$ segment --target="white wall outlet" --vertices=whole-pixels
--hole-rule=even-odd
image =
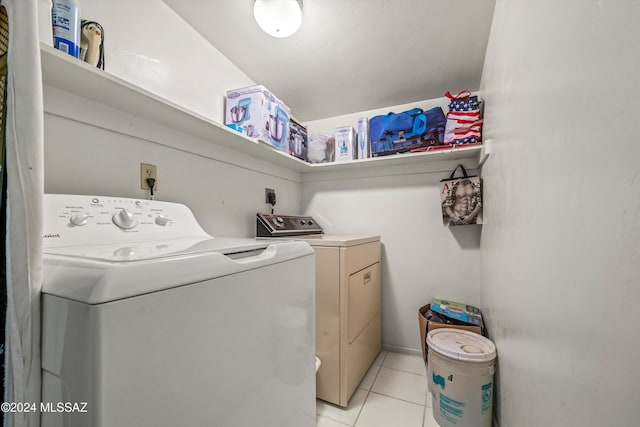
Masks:
[[[157,169],[157,165],[141,163],[140,165],[141,189],[149,190],[150,188],[147,181],[148,178],[155,178],[154,191],[158,189]]]

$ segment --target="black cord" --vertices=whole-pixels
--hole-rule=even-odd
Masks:
[[[276,197],[275,192],[272,192],[268,193],[268,203],[271,204],[272,208],[271,209],[271,214],[274,214],[274,207],[276,203]]]
[[[154,191],[155,181],[157,181],[153,178],[147,178],[146,181],[149,187],[150,193],[150,200],[153,200],[154,198]]]

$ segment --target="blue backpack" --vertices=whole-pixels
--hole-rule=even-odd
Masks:
[[[439,106],[426,111],[417,108],[397,114],[392,112],[385,115],[376,116],[370,119],[370,139],[372,156],[379,156],[393,154],[436,145],[443,145],[446,122],[446,118],[443,111]]]

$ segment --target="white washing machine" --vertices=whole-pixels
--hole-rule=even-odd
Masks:
[[[42,413],[42,427],[164,427],[187,426],[254,427],[315,427],[314,252],[307,243],[213,238],[203,231],[187,206],[166,202],[95,196],[45,195],[44,276],[42,307],[42,402],[55,410]],[[59,403],[70,403],[69,411],[54,412]]]

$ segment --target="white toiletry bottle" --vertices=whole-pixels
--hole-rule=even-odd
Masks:
[[[54,47],[67,53],[75,57],[79,57],[80,43],[80,12],[76,0],[54,0],[52,11],[52,23]]]

